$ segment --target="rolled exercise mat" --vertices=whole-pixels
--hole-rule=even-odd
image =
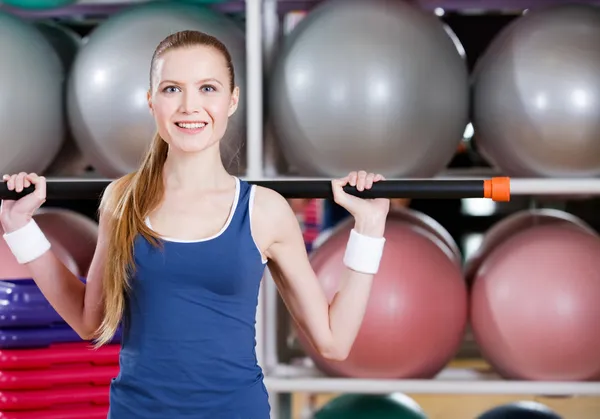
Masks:
[[[56,323],[65,323],[64,321],[47,300],[41,292],[34,280],[28,279],[21,280],[4,280],[0,281],[0,328],[26,327],[33,326],[49,326]]]
[[[6,349],[0,350],[0,370],[16,370],[39,369],[47,369],[57,367],[73,365],[95,366],[112,365],[118,365],[119,361],[120,345],[116,344],[110,344],[94,349],[89,342],[77,342],[73,343],[60,343],[51,345],[45,348],[27,349]]]
[[[57,368],[53,368],[42,370],[28,370],[20,371],[12,370],[0,371],[0,391],[16,391],[23,390],[27,393],[31,390],[47,390],[65,387],[75,387],[91,385],[106,388],[110,385],[111,380],[119,374],[119,365],[103,366],[90,366],[72,365]]]
[[[63,407],[70,405],[92,406],[97,405],[109,405],[109,390],[107,386],[79,386],[74,388],[65,388],[46,390],[16,391],[0,391],[0,411],[7,411],[43,409],[51,409]]]
[[[106,419],[108,414],[108,406],[94,406],[90,407],[82,407],[63,409],[40,410],[26,411],[0,411],[0,419]]]
[[[62,325],[54,325],[43,328],[13,329],[8,329],[0,330],[0,349],[37,348],[49,347],[52,343],[82,342],[81,338],[68,324]],[[121,329],[118,329],[111,343],[120,342],[121,336]]]

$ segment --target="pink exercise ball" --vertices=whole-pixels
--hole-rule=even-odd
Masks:
[[[540,208],[519,211],[505,217],[500,221],[491,227],[485,234],[482,242],[478,249],[466,261],[464,270],[465,274],[465,278],[468,284],[472,282],[479,268],[483,262],[498,246],[518,232],[544,225],[550,225],[566,224],[575,227],[579,227],[582,231],[586,231],[590,234],[597,235],[594,229],[581,219],[572,214],[558,209]]]
[[[473,333],[483,356],[502,377],[510,379],[556,381],[589,380],[600,378],[600,238],[575,223],[556,223],[536,226],[514,234],[495,248],[477,270],[471,291],[470,312]]]
[[[31,279],[31,274],[27,266],[19,264],[13,255],[8,246],[3,238],[0,238],[0,280]],[[53,252],[74,275],[81,275],[76,262],[73,257],[65,248],[61,243],[52,237],[48,237],[52,247]],[[4,235],[4,231],[0,225],[0,236]]]
[[[409,208],[397,208],[388,216],[397,220],[407,222],[420,229],[425,233],[430,235],[431,240],[435,242],[458,266],[462,266],[462,254],[457,244],[451,235],[438,221],[422,212]]]
[[[97,243],[99,231],[98,223],[86,216],[72,210],[60,208],[47,207],[39,210],[33,217],[45,234],[59,242],[71,255],[74,259],[82,275],[87,275],[95,250]]]
[[[298,332],[299,341],[316,366],[327,375],[354,378],[431,378],[438,374],[456,354],[462,341],[467,321],[468,300],[466,287],[461,270],[452,257],[435,241],[436,235],[398,217],[389,216],[385,234],[387,241],[379,271],[375,276],[364,320],[352,349],[347,359],[343,361],[333,361],[325,359],[310,345],[302,332]],[[311,262],[330,303],[346,270],[343,264],[343,256],[353,222],[349,221],[337,227],[335,232],[312,254]]]

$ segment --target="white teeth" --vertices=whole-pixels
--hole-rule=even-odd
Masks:
[[[205,123],[177,123],[178,126],[183,128],[190,129],[198,129],[203,127],[207,124]]]

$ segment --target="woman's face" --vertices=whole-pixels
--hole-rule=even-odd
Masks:
[[[216,48],[203,46],[173,49],[162,55],[156,62],[153,70],[152,85],[148,95],[149,106],[156,121],[158,132],[169,145],[185,152],[199,152],[218,144],[226,130],[228,119],[237,109],[239,91],[237,87],[232,93],[230,86],[230,77],[225,58]]]

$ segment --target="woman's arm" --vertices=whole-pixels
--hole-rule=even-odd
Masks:
[[[55,255],[51,249],[38,258],[26,264],[32,277],[47,300],[68,325],[83,339],[91,339],[99,326],[103,315],[102,292],[102,282],[103,268],[106,264],[107,244],[106,223],[101,216],[98,241],[94,255],[85,284],[70,271],[65,266]]]
[[[71,272],[65,266],[50,249],[32,261],[25,263],[34,280],[44,296],[61,317],[72,327],[81,338],[86,339],[92,338],[101,322],[103,314],[102,293],[102,278],[108,250],[108,235],[107,216],[102,212],[100,217],[98,242],[85,284]],[[4,216],[1,221],[10,241],[11,234],[17,234],[30,220],[17,217]],[[33,175],[29,175],[33,183],[37,183],[36,187],[40,187],[40,182],[46,182],[42,177],[40,181]],[[111,193],[109,188],[106,193]]]
[[[257,221],[260,231],[268,230],[270,234],[265,255],[269,260],[269,269],[278,287],[281,296],[295,321],[316,349],[325,357],[337,360],[343,360],[348,356],[363,321],[373,280],[373,274],[361,273],[347,268],[341,281],[339,290],[329,304],[315,273],[310,264],[300,228],[293,212],[285,200],[273,191],[261,188],[256,193]],[[373,204],[363,204],[356,201],[366,201],[344,195],[340,198],[339,194],[346,181],[356,185],[358,176],[358,187],[365,184],[364,176],[357,175],[351,176],[338,182],[336,202],[354,212],[355,220],[354,230],[362,235],[374,238],[382,238],[384,233],[389,201],[379,200]],[[372,185],[373,176],[366,189]]]

